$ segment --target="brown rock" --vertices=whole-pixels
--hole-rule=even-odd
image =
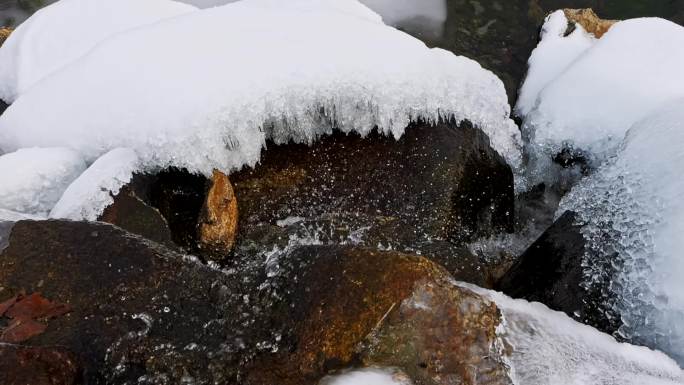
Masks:
[[[363,138],[358,135],[336,132],[321,138],[311,146],[304,144],[269,145],[262,155],[260,163],[253,169],[245,169],[230,176],[240,205],[238,251],[259,252],[285,247],[290,239],[316,237],[323,244],[353,243],[376,248],[379,244],[392,249],[427,255],[448,269],[457,279],[481,285],[486,285],[486,274],[481,262],[466,249],[465,244],[476,239],[513,230],[513,175],[509,166],[492,148],[486,135],[469,124],[440,123],[435,126],[424,124],[412,124],[399,140],[375,133]]]
[[[198,227],[198,239],[199,247],[205,251],[218,256],[224,256],[231,251],[234,245],[237,232],[238,216],[238,211],[237,200],[228,176],[217,170],[214,170],[211,187],[209,188],[203,208],[200,217]]]
[[[62,348],[34,347],[21,346],[8,344],[0,344],[0,383],[4,385],[75,385],[81,383],[79,365],[75,356]]]
[[[251,312],[253,303],[245,304],[242,295],[250,292],[239,288],[240,280],[204,266],[164,247],[105,223],[61,221],[21,221],[14,224],[7,248],[0,253],[0,283],[3,305],[8,314],[16,304],[14,298],[23,291],[32,292],[39,291],[54,304],[68,304],[73,311],[50,320],[47,329],[25,342],[33,346],[63,346],[80,357],[84,373],[84,382],[88,384],[118,384],[135,383],[143,374],[151,378],[166,378],[169,384],[181,384],[186,377],[192,377],[199,383],[234,383],[239,361],[245,353],[239,349],[247,349],[265,338],[255,334],[267,329],[245,321],[257,319]],[[46,312],[41,305],[37,311],[26,309],[29,314],[45,318],[54,314],[53,310]],[[1,385],[14,383],[0,380]],[[5,362],[0,356],[0,366]],[[0,368],[0,378],[5,371]],[[196,349],[184,348],[196,345]],[[43,384],[37,381],[28,384]]]
[[[12,32],[13,31],[11,28],[7,28],[3,27],[4,28],[0,28],[0,46],[4,45],[3,44]]]
[[[248,378],[250,384],[315,384],[323,375],[357,365],[395,367],[408,374],[416,384],[467,384],[510,384],[503,362],[498,355],[495,330],[500,321],[499,311],[494,304],[472,292],[454,285],[451,276],[440,266],[423,257],[394,252],[377,252],[369,249],[313,246],[300,248],[290,256],[305,262],[305,266],[292,267],[296,271],[304,271],[301,275],[287,278],[299,283],[291,290],[292,305],[283,322],[291,325],[292,334],[284,338],[286,342],[276,354],[266,355],[256,361]]]
[[[592,34],[597,38],[601,38],[618,20],[606,20],[599,18],[591,8],[585,8],[583,9],[564,9],[564,12],[567,19],[580,25],[588,32]]]

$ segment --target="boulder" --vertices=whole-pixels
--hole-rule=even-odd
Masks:
[[[463,246],[475,239],[513,230],[513,175],[509,166],[491,147],[487,137],[479,130],[466,123],[459,125],[442,123],[433,127],[423,124],[413,124],[399,140],[374,133],[365,138],[355,135],[336,132],[309,146],[304,144],[268,145],[258,166],[231,175],[240,209],[238,224],[238,249],[243,253],[283,248],[293,241],[335,244],[355,244],[429,255],[443,265],[458,278],[481,284],[485,281],[481,262]]]
[[[163,378],[174,384],[194,379],[199,383],[235,383],[239,370],[239,363],[270,334],[270,326],[260,326],[259,301],[244,302],[250,290],[240,286],[249,276],[247,271],[238,280],[226,273],[203,266],[194,259],[180,255],[166,248],[108,224],[61,221],[19,221],[12,228],[8,245],[0,254],[0,304],[24,292],[39,292],[52,302],[68,305],[70,311],[49,321],[47,328],[26,341],[29,346],[62,346],[80,358],[86,384],[123,384],[128,383],[155,384]]]
[[[235,196],[233,188],[228,177],[218,170],[214,170],[211,185],[208,190],[199,220],[198,237],[199,247],[206,252],[216,256],[220,259],[231,251],[235,243],[235,239],[237,234],[238,210],[237,200]]]
[[[521,298],[534,302],[540,302],[555,310],[561,311],[581,322],[593,326],[612,335],[620,325],[618,318],[612,316],[602,308],[605,301],[604,294],[596,288],[589,288],[584,285],[586,279],[583,264],[585,256],[585,240],[581,232],[581,225],[576,223],[576,213],[568,211],[562,215],[519,257],[515,263],[496,284],[496,289],[514,298]]]
[[[32,347],[0,343],[0,382],[4,385],[77,385],[82,383],[80,370],[76,356],[63,348],[53,347]]]
[[[289,262],[281,273],[288,283],[280,290],[290,295],[281,322],[285,327],[281,345],[276,353],[264,353],[253,362],[247,378],[249,384],[315,384],[325,375],[355,365],[370,367],[394,367],[406,373],[415,384],[511,384],[504,361],[498,350],[496,331],[501,319],[497,307],[483,297],[457,285],[444,269],[427,258],[395,252],[381,252],[370,249],[334,246],[306,246],[294,250],[288,257]]]

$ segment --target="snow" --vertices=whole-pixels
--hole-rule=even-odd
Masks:
[[[84,160],[77,152],[64,148],[26,148],[0,156],[0,209],[7,210],[23,214],[45,216],[58,200],[68,185],[82,173],[86,167]],[[4,212],[9,217],[11,213]]]
[[[38,11],[12,33],[0,50],[0,98],[10,103],[40,80],[85,54],[102,41],[119,32],[167,18],[190,12],[197,9],[189,5],[167,0],[61,0]]]
[[[643,118],[664,103],[684,96],[684,77],[680,74],[684,65],[684,27],[656,17],[627,20],[617,23],[600,39],[574,59],[569,66],[539,92],[538,98],[534,98],[535,91],[551,76],[535,75],[534,69],[545,63],[552,63],[553,72],[588,44],[581,36],[558,39],[551,33],[542,42],[533,59],[530,84],[523,87],[525,98],[518,107],[518,111],[523,114],[532,107],[525,116],[523,131],[538,146],[556,151],[564,145],[588,151],[601,159],[611,154],[619,146],[626,131],[637,121]],[[552,17],[545,28],[557,30],[554,26],[559,21]],[[561,53],[565,48],[569,52]]]
[[[268,138],[279,144],[290,140],[309,143],[335,129],[368,135],[377,126],[379,131],[398,138],[412,120],[468,119],[488,134],[493,147],[515,167],[520,163],[520,135],[509,116],[510,111],[502,81],[473,61],[439,49],[428,49],[422,42],[382,23],[376,13],[354,0],[244,0],[219,7],[202,10],[112,36],[84,56],[30,88],[0,117],[0,148],[6,152],[29,146],[65,146],[78,150],[89,162],[117,147],[131,148],[140,158],[142,171],[174,166],[209,175],[214,167],[225,172],[256,163]]]
[[[120,148],[111,151],[101,157],[96,161],[72,183],[71,183],[50,213],[50,218],[95,221],[107,206],[113,203],[113,197],[118,194],[122,186],[130,182],[134,172],[139,167],[137,155],[131,149]]]
[[[411,385],[411,382],[402,375],[388,370],[373,368],[369,368],[367,369],[361,369],[352,371],[335,376],[331,376],[323,379],[319,384],[322,385]]]
[[[587,33],[581,25],[575,23],[575,30],[565,37],[568,26],[568,21],[563,10],[558,10],[547,17],[540,34],[540,43],[533,51],[528,61],[528,72],[525,80],[520,90],[518,99],[515,109],[515,113],[520,116],[526,116],[536,105],[539,94],[547,85],[557,78],[581,55],[594,44],[596,40],[591,34]]]
[[[663,350],[684,365],[684,259],[680,253],[684,248],[684,181],[681,176],[684,168],[684,98],[665,105],[634,125],[628,132],[617,156],[574,189],[564,200],[559,211],[572,210],[578,212],[583,228],[583,234],[588,243],[585,261],[585,285],[601,285],[607,260],[618,267],[607,294],[613,300],[608,309],[620,314],[625,324],[619,331],[627,339]]]
[[[458,284],[483,295],[495,303],[501,312],[503,320],[496,333],[505,345],[510,347],[509,363],[513,382],[517,385],[634,385],[684,384],[684,373],[677,364],[663,353],[646,348],[617,342],[614,338],[591,327],[577,322],[561,312],[552,311],[542,304],[512,299],[500,293],[478,288],[472,285],[459,283]]]

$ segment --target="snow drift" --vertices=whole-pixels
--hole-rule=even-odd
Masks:
[[[22,216],[18,213],[46,215],[72,181],[87,168],[85,162],[77,152],[64,148],[28,148],[0,156],[0,211],[0,219],[8,220]]]
[[[366,135],[376,127],[383,133],[399,137],[411,120],[468,119],[488,134],[493,147],[515,166],[520,162],[519,132],[508,116],[510,111],[501,80],[475,62],[439,49],[428,49],[422,42],[383,24],[379,16],[357,1],[341,0],[246,0],[219,7],[198,11],[116,35],[94,48],[90,53],[30,88],[0,118],[0,148],[6,152],[29,146],[65,146],[77,150],[91,162],[109,150],[120,147],[133,149],[145,170],[175,166],[210,175],[213,168],[227,171],[256,163],[267,138],[281,144],[290,140],[309,143],[334,129]]]
[[[40,80],[86,53],[100,42],[113,34],[170,17],[176,16],[195,10],[192,6],[168,0],[61,0],[38,11],[11,34],[0,50],[0,99],[10,103],[14,102],[18,96]]]
[[[530,67],[516,111],[525,117],[523,132],[537,146],[556,152],[564,146],[585,150],[602,160],[619,146],[626,131],[636,122],[664,103],[684,96],[684,77],[680,75],[684,64],[684,28],[674,23],[658,18],[632,19],[616,23],[604,36],[594,42],[581,32],[576,31],[564,38],[558,35],[564,31],[563,15],[555,14],[546,22],[542,40],[529,62]]]
[[[562,10],[558,10],[547,17],[540,34],[541,41],[533,51],[528,61],[528,73],[520,90],[514,113],[520,116],[525,116],[535,107],[540,93],[546,86],[561,75],[574,61],[578,57],[594,44],[596,40],[591,34],[587,33],[581,25],[576,24],[574,29],[569,35],[565,36],[568,26],[568,20]]]

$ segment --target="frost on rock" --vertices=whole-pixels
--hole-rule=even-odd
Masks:
[[[51,218],[95,221],[105,208],[114,202],[113,197],[119,193],[120,188],[130,181],[135,171],[139,166],[137,156],[132,150],[120,148],[111,151],[101,157],[96,161],[72,183],[71,183],[50,213]]]
[[[489,135],[492,146],[514,166],[520,164],[520,134],[509,117],[510,109],[502,82],[475,62],[439,49],[429,49],[420,41],[381,23],[379,16],[354,0],[246,0],[199,11],[119,34],[103,42],[85,56],[31,88],[0,117],[0,146],[5,152],[28,146],[67,146],[79,150],[90,162],[113,148],[126,147],[136,151],[145,170],[174,166],[210,175],[214,167],[225,172],[256,163],[267,138],[281,144],[290,140],[309,143],[335,129],[366,135],[377,127],[380,132],[399,137],[410,122],[421,119],[432,122],[442,119],[469,120]]]
[[[65,148],[27,148],[0,156],[0,209],[11,211],[22,214],[45,216],[59,199],[66,188],[74,180],[86,169],[86,164],[78,153]]]
[[[520,91],[515,109],[515,113],[520,116],[526,116],[535,106],[540,92],[551,82],[560,76],[566,69],[572,65],[573,61],[594,44],[596,40],[591,34],[587,33],[581,25],[575,23],[575,28],[569,35],[565,35],[568,28],[568,21],[563,10],[558,10],[547,17],[540,34],[541,41],[533,51],[528,61],[528,72]]]
[[[645,348],[617,342],[614,338],[591,327],[577,322],[561,312],[553,311],[541,304],[512,299],[500,293],[478,288],[468,284],[460,284],[492,300],[501,311],[503,321],[496,332],[507,348],[511,379],[515,385],[546,385],[550,384],[569,385],[674,385],[684,383],[684,373],[677,364],[663,353]]]
[[[192,6],[168,0],[61,0],[38,11],[13,32],[0,50],[0,98],[9,103],[14,102],[19,95],[43,78],[85,54],[99,43],[114,34],[139,26],[152,23],[162,19],[179,15],[195,10]]]
[[[684,259],[681,254],[684,249],[684,202],[682,198],[684,182],[680,174],[684,168],[684,154],[681,149],[684,142],[684,98],[662,108],[636,124],[629,130],[617,156],[574,189],[562,202],[560,211],[575,210],[583,226],[583,235],[587,241],[587,251],[583,265],[585,269],[584,286],[593,290],[604,288],[604,309],[607,315],[620,317],[623,325],[618,332],[624,339],[663,350],[684,364]]]
[[[580,53],[589,43],[578,31],[565,38],[556,38],[555,32],[546,34],[531,62],[530,83],[523,86],[524,97],[516,109],[525,116],[523,132],[537,146],[556,152],[562,147],[571,147],[590,152],[602,160],[612,153],[620,144],[630,126],[664,103],[684,96],[684,77],[680,75],[684,64],[684,28],[674,23],[659,18],[643,18],[618,22],[600,39]],[[556,75],[540,73],[540,66],[534,64],[557,63],[548,68],[553,72],[574,55],[578,55],[568,67],[541,89],[537,98],[532,95],[546,80],[538,81]],[[550,17],[545,29],[557,31],[561,24],[559,15]]]

